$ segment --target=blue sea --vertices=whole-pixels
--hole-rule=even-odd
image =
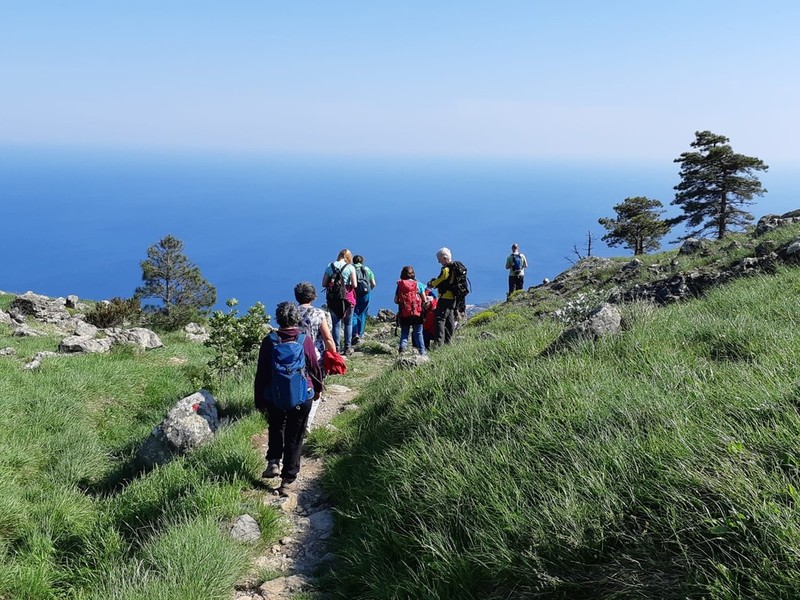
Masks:
[[[141,266],[148,247],[169,233],[185,242],[185,254],[217,289],[220,309],[227,298],[237,298],[241,312],[259,300],[271,315],[277,302],[291,299],[294,284],[305,279],[319,286],[324,269],[343,247],[363,256],[378,278],[370,313],[393,307],[394,284],[403,266],[411,264],[422,282],[439,274],[435,251],[445,245],[468,267],[473,290],[469,303],[487,303],[503,299],[508,284],[504,264],[512,243],[519,243],[529,262],[525,286],[536,284],[569,268],[577,250],[584,255],[589,232],[594,237],[592,255],[613,257],[630,253],[623,248],[606,248],[597,218],[614,216],[613,206],[629,196],[643,195],[662,200],[670,215],[678,168],[670,158],[658,165],[480,160],[331,158],[75,151],[8,148],[0,150],[0,290],[17,293],[29,290],[52,296],[76,295],[95,300],[130,296],[141,281]],[[800,208],[800,171],[771,171],[760,178],[771,192],[750,209],[757,216]],[[675,230],[664,239],[665,247],[682,232]]]

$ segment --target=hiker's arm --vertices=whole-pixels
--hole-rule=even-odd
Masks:
[[[329,327],[327,321],[327,319],[323,319],[319,326],[320,334],[322,338],[325,349],[334,352],[336,351],[335,344]]]
[[[357,286],[357,276],[356,271],[354,268],[351,273],[349,287],[354,288],[358,287]]]
[[[429,287],[437,287],[447,280],[449,276],[449,267],[443,267],[438,278],[431,280],[428,284]]]
[[[269,384],[271,379],[270,358],[270,353],[268,347],[268,340],[265,338],[261,345],[257,365],[257,369],[254,384],[254,404],[258,410],[264,412],[266,409],[266,400],[264,397],[264,391]]]
[[[313,399],[318,399],[323,387],[322,383],[323,375],[321,367],[317,357],[313,341],[309,335],[304,340],[304,351],[309,374],[315,394]]]
[[[527,259],[523,253],[522,257],[523,263],[523,268],[527,268],[528,267],[528,263]]]
[[[511,256],[508,256],[506,260],[505,267],[506,269],[510,269],[512,266],[511,262],[512,258]]]

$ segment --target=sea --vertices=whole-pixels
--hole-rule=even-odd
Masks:
[[[404,265],[412,265],[422,282],[438,275],[437,250],[445,246],[467,266],[472,288],[469,304],[486,305],[505,299],[507,275],[504,265],[512,243],[518,243],[530,263],[525,276],[526,287],[553,278],[583,256],[630,256],[628,249],[606,247],[598,217],[615,217],[613,206],[631,195],[661,199],[670,216],[678,213],[670,204],[679,179],[677,167],[669,157],[661,164],[590,161],[292,156],[25,148],[0,148],[0,290],[17,294],[29,290],[50,296],[74,295],[93,300],[130,297],[141,283],[141,264],[149,247],[169,233],[184,242],[184,254],[218,290],[217,309],[226,310],[225,300],[237,298],[240,312],[261,301],[272,315],[278,302],[293,299],[293,286],[305,280],[319,287],[325,267],[345,248],[362,255],[377,277],[370,312],[393,307],[394,286]],[[800,208],[800,168],[765,173],[761,178],[770,192],[749,209],[757,216]],[[683,232],[675,230],[663,239],[665,248]]]

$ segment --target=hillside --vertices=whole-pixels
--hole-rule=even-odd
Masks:
[[[343,412],[332,427],[313,431],[307,450],[326,459],[324,483],[336,504],[335,558],[323,576],[317,595],[347,598],[789,598],[800,584],[797,450],[800,341],[799,276],[795,251],[800,225],[788,223],[696,247],[691,254],[668,253],[621,259],[587,259],[555,278],[473,317],[458,330],[455,344],[432,352],[430,361],[412,368],[384,368],[391,360],[377,353],[396,344],[389,324],[372,323],[370,339],[350,361],[351,371],[342,381],[364,388],[356,401],[362,409]],[[42,325],[38,336],[16,337],[10,324],[0,326],[0,367],[0,599],[228,599],[244,576],[263,581],[279,573],[252,571],[253,557],[268,550],[285,532],[281,511],[263,500],[269,492],[259,478],[264,462],[255,440],[263,433],[264,420],[252,411],[252,368],[214,389],[223,423],[211,444],[146,472],[135,467],[135,452],[176,401],[196,390],[212,351],[178,333],[161,335],[165,346],[148,351],[117,345],[109,353],[46,357],[36,369],[23,368],[41,351],[55,351],[61,337],[53,325]],[[557,345],[565,332],[606,299],[616,303],[622,314],[622,330],[616,334]],[[242,513],[253,515],[262,529],[260,541],[243,545],[226,533]],[[7,311],[14,296],[0,294],[0,311]],[[383,373],[364,384],[375,369]]]
[[[699,254],[676,257],[676,252],[645,257],[633,268],[630,259],[584,262],[554,280],[475,317],[459,333],[458,343],[437,351],[430,363],[413,372],[389,370],[360,397],[363,410],[338,424],[339,434],[323,441],[334,455],[326,478],[339,506],[338,567],[329,575],[327,591],[340,598],[789,598],[800,587],[797,434],[799,430],[800,272],[796,260],[776,260],[771,251],[784,252],[800,238],[800,229],[794,224],[757,237],[745,236],[710,244]],[[686,286],[687,300],[622,304],[622,332],[547,352],[568,321],[580,320],[599,298],[621,298],[635,290],[642,297],[677,276],[682,282],[708,282],[704,289]]]

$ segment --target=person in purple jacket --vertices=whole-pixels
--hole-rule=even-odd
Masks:
[[[323,374],[316,352],[312,337],[306,335],[303,343],[306,365],[309,390],[313,389],[313,394],[306,402],[288,410],[282,410],[266,400],[264,391],[271,384],[273,347],[269,335],[263,339],[260,349],[254,385],[254,399],[256,408],[266,416],[268,424],[267,468],[261,476],[265,478],[281,476],[281,483],[277,493],[282,496],[288,496],[296,487],[296,481],[300,468],[300,460],[303,440],[306,429],[306,425],[313,401],[319,398],[322,391]],[[302,331],[299,327],[301,315],[298,305],[291,302],[282,302],[276,308],[275,317],[279,327],[276,333],[282,342],[294,341]]]

